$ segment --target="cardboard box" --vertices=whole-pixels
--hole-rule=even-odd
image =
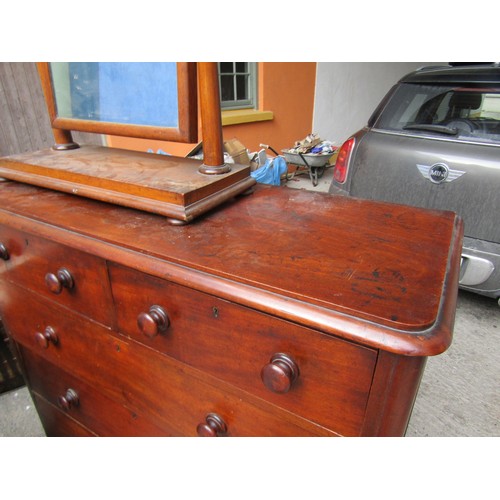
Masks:
[[[224,142],[224,146],[226,151],[233,159],[235,163],[243,165],[250,165],[250,159],[246,147],[237,139],[235,138]]]

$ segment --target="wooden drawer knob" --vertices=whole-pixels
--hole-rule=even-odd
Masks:
[[[73,407],[79,406],[79,398],[77,393],[74,389],[69,388],[64,395],[58,396],[58,403],[61,408],[68,411]]]
[[[261,371],[261,378],[265,386],[270,390],[276,393],[284,393],[288,392],[299,375],[299,370],[298,366],[292,358],[286,354],[282,353],[277,353],[272,356],[269,363],[264,366]]]
[[[169,318],[165,310],[160,306],[154,305],[150,307],[149,312],[143,312],[138,315],[137,324],[140,331],[149,338],[153,338],[160,333],[166,331],[170,324]]]
[[[64,288],[69,289],[67,290],[74,288],[74,280],[70,272],[65,268],[61,268],[55,273],[50,273],[46,274],[45,279],[46,284],[50,292],[56,294],[60,294]]]
[[[214,413],[211,413],[207,415],[204,423],[200,423],[197,427],[197,432],[198,436],[203,437],[217,437],[222,435],[227,432],[227,427],[223,419],[218,415]]]
[[[58,341],[58,337],[56,333],[52,327],[48,326],[44,332],[39,332],[35,333],[35,339],[37,343],[41,348],[46,349],[49,347],[50,343],[57,345]]]
[[[5,261],[9,260],[10,256],[8,251],[6,247],[2,244],[0,242],[0,258]]]

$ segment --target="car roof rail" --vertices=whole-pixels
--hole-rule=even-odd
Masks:
[[[423,66],[416,69],[415,71],[421,71],[435,69],[444,69],[452,67],[449,65],[429,65],[427,66]]]

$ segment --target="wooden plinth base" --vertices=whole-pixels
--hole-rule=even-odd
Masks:
[[[234,196],[244,193],[256,183],[250,175],[250,167],[241,165],[231,165],[229,172],[218,174],[204,174],[200,172],[201,161],[192,159],[117,149],[99,146],[82,146],[77,149],[57,151],[49,149],[0,158],[0,176],[5,178],[99,200],[166,216],[174,221],[189,222]]]

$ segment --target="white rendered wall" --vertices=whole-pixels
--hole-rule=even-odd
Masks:
[[[313,132],[318,133],[323,140],[329,140],[339,146],[352,134],[364,126],[374,110],[384,96],[397,81],[403,76],[419,67],[431,65],[443,65],[447,63],[398,62],[318,62],[317,67],[314,112],[313,119]]]

